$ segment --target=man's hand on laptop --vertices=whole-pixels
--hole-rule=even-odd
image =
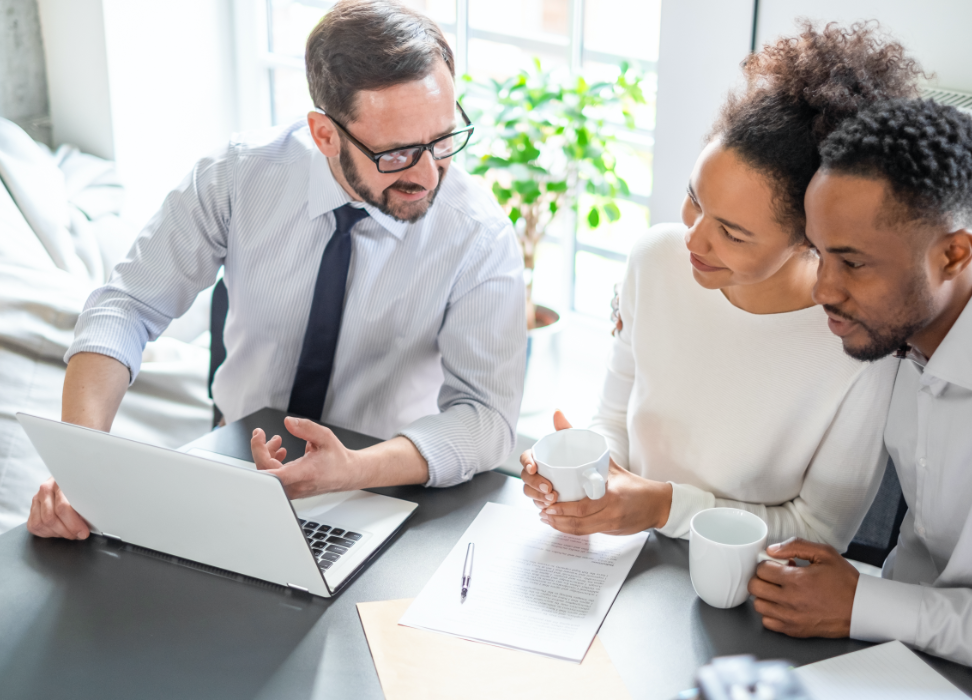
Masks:
[[[72,508],[67,499],[52,477],[42,484],[38,492],[33,498],[27,524],[28,532],[41,537],[59,537],[69,539],[86,539],[90,533],[90,529],[82,517]]]
[[[289,417],[284,420],[288,431],[307,442],[304,456],[285,465],[281,462],[287,457],[280,436],[274,436],[268,441],[262,428],[254,430],[251,440],[251,449],[257,468],[277,476],[281,481],[289,498],[294,499],[307,497],[323,493],[350,490],[362,487],[352,478],[356,471],[351,467],[356,454],[344,446],[331,430],[310,420]]]

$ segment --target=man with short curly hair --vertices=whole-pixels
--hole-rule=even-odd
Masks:
[[[873,642],[898,639],[921,650],[968,665],[972,663],[972,303],[972,116],[931,101],[895,100],[876,104],[843,123],[821,146],[822,165],[806,193],[807,235],[821,255],[814,298],[828,313],[831,330],[841,338],[847,354],[869,362],[893,353],[901,357],[884,439],[895,465],[908,507],[896,547],[883,566],[882,578],[861,575],[832,548],[795,539],[768,548],[773,557],[809,559],[807,568],[763,563],[749,585],[765,627],[794,636],[848,636]]]

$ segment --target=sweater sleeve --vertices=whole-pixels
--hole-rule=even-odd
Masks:
[[[591,424],[591,429],[601,434],[606,438],[612,457],[617,464],[625,469],[629,468],[629,448],[627,426],[628,405],[634,382],[635,363],[631,345],[623,328],[615,335],[597,410]]]
[[[845,551],[861,523],[877,491],[888,457],[882,438],[898,361],[889,358],[864,367],[850,387],[806,470],[800,493],[792,501],[768,505],[717,498],[714,494],[693,486],[673,483],[673,499],[669,520],[658,532],[670,537],[688,538],[690,519],[699,511],[714,507],[729,507],[750,511],[761,517],[768,525],[768,544],[796,537],[831,545],[841,552]]]
[[[618,314],[622,327],[615,334],[597,409],[589,427],[606,438],[612,457],[617,464],[625,469],[629,469],[629,439],[627,427],[628,407],[635,380],[636,364],[632,343],[633,331],[637,318],[636,308],[638,268],[644,256],[641,250],[647,237],[633,247],[629,257],[618,298]]]

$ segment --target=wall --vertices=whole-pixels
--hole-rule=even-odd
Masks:
[[[687,183],[705,135],[709,130],[726,93],[740,76],[739,65],[750,51],[754,0],[663,0],[658,65],[658,84],[653,173],[653,190],[650,202],[651,223],[678,221]]]
[[[705,136],[724,97],[740,75],[739,64],[748,53],[752,36],[754,0],[664,0],[662,7],[658,89],[651,219],[654,223],[678,220],[686,182]],[[972,3],[967,0],[819,0],[760,0],[756,31],[757,45],[796,31],[796,17],[850,23],[854,20],[876,18],[918,58],[926,71],[936,73],[933,85],[972,93]]]
[[[141,225],[158,209],[166,193],[181,181],[198,159],[225,145],[237,126],[232,0],[39,0],[48,74],[54,142],[70,142],[91,153],[115,160],[126,185],[126,206],[122,216]]]
[[[0,116],[18,124],[37,140],[50,144],[51,140],[47,84],[42,40],[36,0],[0,0],[0,80]]]
[[[933,82],[939,87],[972,92],[972,3],[967,0],[923,0],[919,3],[914,0],[760,0],[757,28],[757,41],[761,44],[781,35],[795,33],[796,17],[805,17],[815,20],[837,21],[846,25],[860,19],[876,19],[919,60],[926,72],[934,71],[937,75]]]
[[[44,42],[51,110],[52,136],[55,144],[73,144],[85,152],[111,160],[115,157],[102,4],[100,0],[66,0],[49,2],[40,0],[39,6]]]

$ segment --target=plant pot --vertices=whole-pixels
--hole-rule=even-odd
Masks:
[[[536,313],[538,327],[528,331],[527,355],[527,364],[523,399],[521,403],[521,415],[533,415],[555,408],[560,370],[560,338],[562,327],[560,316],[555,310],[537,304]]]

